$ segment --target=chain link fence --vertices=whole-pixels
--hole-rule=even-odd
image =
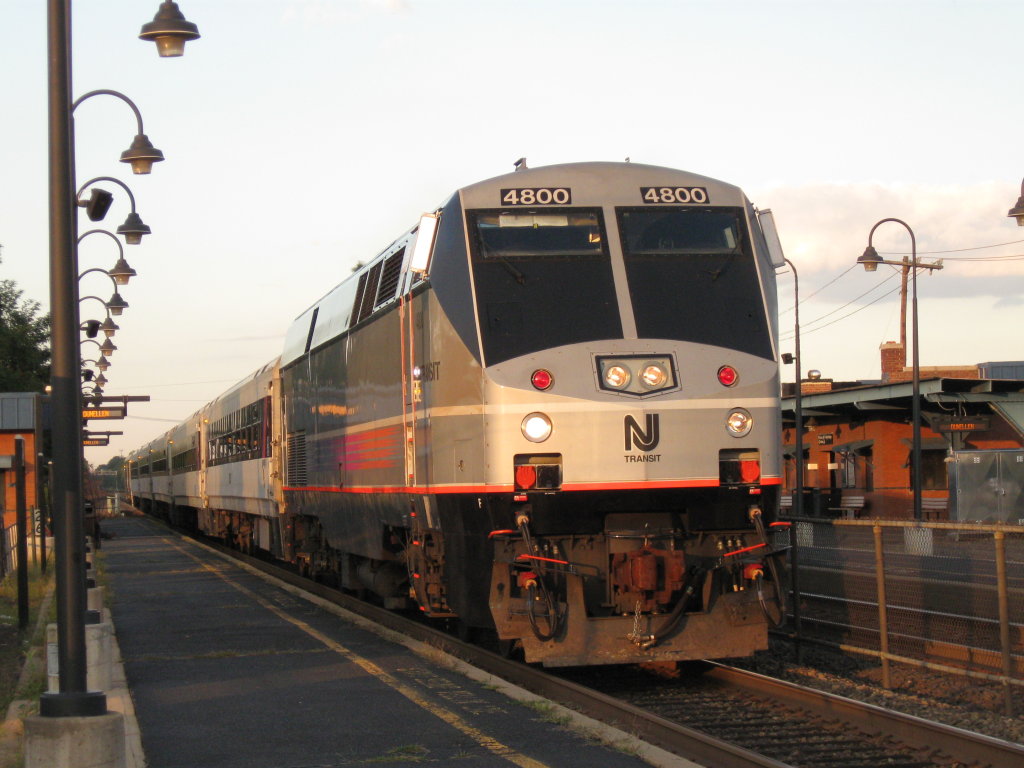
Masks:
[[[778,530],[778,546],[791,546],[789,575],[792,592],[790,626],[794,642],[818,642],[840,647],[845,651],[879,658],[883,685],[891,688],[890,665],[900,663],[995,682],[1003,686],[1006,714],[1012,714],[1011,686],[1024,686],[1024,527],[1010,525],[868,520],[793,519],[791,528]]]
[[[0,581],[18,569],[17,542],[17,528],[15,524],[4,528],[0,534]],[[29,510],[29,528],[27,540],[28,562],[35,564],[40,563],[43,555],[43,548],[41,519],[39,510]],[[52,546],[48,548],[52,550]]]

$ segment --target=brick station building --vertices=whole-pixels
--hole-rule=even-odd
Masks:
[[[39,508],[41,495],[41,478],[37,470],[38,454],[42,451],[43,433],[42,395],[35,393],[0,393],[0,481],[2,488],[0,495],[0,515],[5,529],[15,524],[16,502],[15,473],[12,465],[15,452],[15,437],[21,435],[24,439],[24,458],[26,470],[26,509],[31,510]]]
[[[1024,361],[949,367],[920,367],[923,514],[926,519],[979,520],[1024,523]],[[912,371],[906,364],[903,346],[895,341],[881,345],[882,380],[871,382],[839,382],[815,376],[802,380],[804,486],[803,513],[810,516],[870,517],[896,519],[913,517],[912,466]],[[795,384],[784,385],[782,410],[784,467],[783,506],[792,506],[796,471]]]

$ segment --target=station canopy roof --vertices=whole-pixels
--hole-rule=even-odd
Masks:
[[[964,415],[974,416],[998,413],[1024,438],[1024,380],[936,378],[919,381],[923,413],[950,413],[952,408]],[[861,420],[889,412],[909,412],[912,407],[913,384],[909,382],[842,386],[827,392],[804,393],[800,399],[803,418],[835,418],[847,420]],[[789,396],[782,399],[782,414],[784,423],[793,424],[795,420],[795,397]]]

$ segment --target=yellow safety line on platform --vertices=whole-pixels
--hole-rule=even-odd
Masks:
[[[292,624],[358,666],[414,703],[452,726],[489,751],[523,768],[549,768],[546,764],[524,755],[484,733],[468,723],[453,712],[436,705],[371,661],[362,657],[304,622],[289,615],[279,607],[265,600],[255,593],[230,579],[224,574],[172,541],[172,546],[201,565],[203,569],[215,574],[239,591],[284,620]]]

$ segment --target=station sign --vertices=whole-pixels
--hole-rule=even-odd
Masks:
[[[125,418],[126,410],[124,406],[110,407],[85,408],[81,411],[83,420],[93,419],[98,420],[112,420]]]
[[[987,431],[991,426],[991,416],[958,417],[941,415],[930,418],[930,425],[936,432],[958,432]]]
[[[109,437],[94,437],[90,438],[84,438],[82,441],[83,446],[90,447],[100,447],[109,446]]]

